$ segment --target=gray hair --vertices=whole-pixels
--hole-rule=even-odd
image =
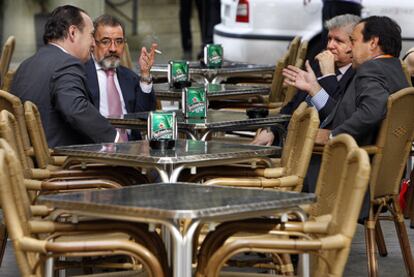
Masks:
[[[343,29],[350,35],[352,32],[356,24],[358,24],[361,19],[359,16],[351,14],[344,14],[332,18],[326,21],[325,23],[325,27],[329,30],[336,29],[338,28]]]

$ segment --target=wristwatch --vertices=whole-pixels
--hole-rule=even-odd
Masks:
[[[146,77],[142,76],[140,77],[140,81],[148,84],[152,83],[152,78],[153,80],[151,73],[150,75]]]

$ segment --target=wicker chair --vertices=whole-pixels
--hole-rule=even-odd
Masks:
[[[317,203],[311,205],[309,209],[309,222],[296,222],[290,221],[286,223],[273,219],[259,219],[226,223],[220,225],[205,238],[200,251],[196,276],[218,276],[221,269],[228,259],[238,253],[248,251],[271,253],[307,253],[314,254],[311,265],[311,276],[342,276],[343,271],[348,257],[353,236],[356,230],[357,220],[367,187],[370,168],[368,155],[362,150],[358,148],[354,140],[348,135],[339,135],[333,139],[325,146],[321,170],[316,191]],[[241,272],[239,276],[244,276]]]
[[[131,263],[121,263],[122,268],[136,269],[140,267],[135,261],[140,262],[150,276],[163,276],[167,273],[165,252],[157,252],[162,242],[156,233],[149,233],[144,223],[140,226],[109,222],[91,222],[75,224],[59,223],[33,218],[30,202],[24,182],[24,178],[21,166],[12,149],[5,140],[0,139],[0,191],[2,206],[8,231],[13,244],[18,265],[22,276],[44,276],[44,262],[46,258],[57,256],[78,257],[96,257],[120,255],[125,255],[131,257]],[[158,243],[155,247],[154,242]]]
[[[373,154],[370,188],[371,201],[369,217],[365,224],[366,230],[366,240],[369,272],[370,276],[377,276],[377,266],[375,252],[375,241],[380,242],[379,246],[380,254],[384,256],[386,255],[385,245],[382,241],[382,234],[380,231],[380,220],[393,220],[395,225],[408,275],[414,277],[414,264],[406,229],[398,199],[400,184],[407,159],[409,155],[414,137],[414,88],[410,87],[399,91],[389,96],[387,107],[387,114],[381,125],[376,144],[377,145],[365,147],[369,152]],[[380,216],[385,206],[392,216]]]
[[[14,36],[10,36],[6,41],[3,47],[2,52],[0,58],[0,88],[3,88],[4,81],[7,73],[8,73],[10,64],[14,50],[15,46],[15,38]]]
[[[205,181],[204,184],[209,185],[236,186],[264,188],[273,188],[289,190],[301,191],[304,178],[306,174],[312,152],[314,141],[319,124],[318,115],[314,108],[307,107],[306,103],[302,103],[294,113],[289,123],[286,142],[284,146],[280,161],[275,167],[262,169],[253,170],[249,168],[239,168],[235,167],[227,168],[220,167],[216,168],[200,168],[198,172],[197,178],[220,177]],[[230,176],[233,178],[225,178]]]

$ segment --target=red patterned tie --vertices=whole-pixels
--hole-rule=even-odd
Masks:
[[[121,96],[118,91],[116,87],[114,79],[114,75],[115,71],[112,69],[110,69],[105,71],[107,76],[107,89],[108,111],[108,115],[119,116],[123,115],[121,99],[120,98]],[[120,135],[121,141],[125,142],[128,141],[128,137],[125,129],[117,129]]]

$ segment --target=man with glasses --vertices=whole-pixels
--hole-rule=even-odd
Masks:
[[[128,113],[140,112],[154,110],[156,106],[156,101],[152,86],[152,81],[150,73],[150,69],[154,62],[155,50],[157,45],[153,44],[149,52],[143,47],[138,61],[140,69],[140,77],[131,70],[125,67],[120,65],[121,58],[124,53],[125,45],[125,33],[123,24],[115,18],[109,15],[103,15],[94,20],[94,33],[95,45],[92,52],[92,57],[85,65],[88,85],[94,104],[103,116],[117,116]],[[135,130],[127,134],[124,129],[119,131],[123,140],[140,139],[140,134]]]
[[[37,53],[23,62],[19,67],[14,77],[11,92],[17,96],[23,101],[33,101],[39,109],[47,140],[50,147],[66,145],[120,141],[120,135],[99,112],[92,103],[87,87],[83,63],[90,59],[90,49],[94,45],[92,20],[85,11],[73,6],[65,5],[56,8],[51,14],[45,26],[44,40],[45,46],[41,47]]]

